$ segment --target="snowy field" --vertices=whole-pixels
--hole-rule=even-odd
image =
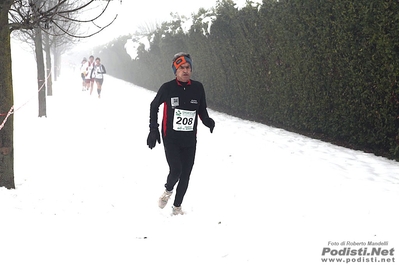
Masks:
[[[217,122],[213,135],[203,124],[199,125],[197,154],[189,188],[182,206],[188,214],[181,216],[171,216],[171,204],[161,211],[157,206],[157,200],[163,191],[168,169],[161,144],[151,151],[146,145],[148,130],[149,105],[155,93],[109,76],[105,77],[101,99],[81,91],[79,73],[65,70],[54,86],[54,95],[47,99],[47,118],[37,118],[36,80],[34,62],[14,46],[13,56],[14,78],[23,66],[25,74],[14,79],[15,95],[15,154],[16,190],[0,189],[0,266],[25,266],[30,265],[53,266],[202,265],[290,265],[351,265],[397,265],[399,257],[392,249],[399,249],[399,162],[344,148],[289,132],[209,110],[211,116]],[[383,244],[379,247],[392,253],[360,256],[359,248],[375,251],[369,242]],[[343,249],[357,251],[356,255],[340,255],[336,252]],[[324,258],[343,259],[344,262],[321,262]],[[378,261],[368,263],[366,259]]]

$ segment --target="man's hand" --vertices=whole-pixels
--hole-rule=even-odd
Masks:
[[[147,144],[150,149],[154,148],[156,145],[157,140],[159,144],[161,143],[160,140],[160,134],[158,128],[151,128],[147,139]]]
[[[206,119],[204,122],[203,120],[204,125],[208,127],[209,128],[211,133],[213,133],[213,132],[215,125],[215,121],[211,118]]]

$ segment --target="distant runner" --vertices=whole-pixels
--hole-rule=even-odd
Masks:
[[[86,90],[86,86],[85,79],[87,73],[86,70],[86,66],[87,60],[86,58],[82,58],[84,59],[82,60],[80,69],[82,81],[82,91],[85,91]]]
[[[97,57],[95,60],[94,68],[93,68],[91,76],[94,80],[95,81],[97,86],[98,98],[102,97],[101,96],[102,85],[103,83],[104,78],[103,74],[106,74],[106,70],[104,66],[104,65],[101,64],[101,62],[100,58]]]
[[[89,90],[90,88],[90,95],[91,95],[93,88],[94,83],[94,79],[91,76],[92,71],[94,66],[94,57],[92,54],[89,58],[89,60],[85,65],[86,74],[85,79],[86,90]]]

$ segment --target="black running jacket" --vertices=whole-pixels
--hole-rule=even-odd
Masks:
[[[160,104],[164,104],[162,127],[162,136],[164,142],[173,142],[179,144],[179,146],[187,147],[196,145],[196,135],[197,131],[198,117],[200,118],[205,126],[209,127],[211,126],[207,109],[205,93],[202,83],[192,80],[186,83],[179,82],[176,78],[163,84],[158,91],[150,106],[150,127],[158,127],[158,113]]]

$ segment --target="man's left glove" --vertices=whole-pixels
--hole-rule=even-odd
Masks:
[[[150,131],[147,140],[147,144],[150,149],[154,148],[156,145],[157,140],[159,144],[161,143],[160,140],[160,134],[158,128],[150,128]]]
[[[210,131],[212,134],[215,126],[215,121],[211,118],[206,119],[204,122],[203,122],[205,126],[207,126],[210,130]]]

